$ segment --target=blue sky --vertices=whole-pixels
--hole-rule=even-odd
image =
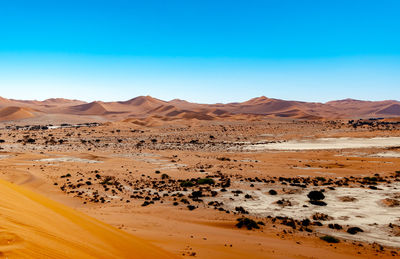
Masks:
[[[262,95],[275,98],[311,101],[324,101],[349,97],[369,100],[400,99],[400,0],[354,0],[350,1],[334,0],[312,0],[216,1],[176,0],[162,1],[104,0],[34,1],[0,1],[0,96],[21,99],[44,99],[52,97],[73,98],[87,100],[125,100],[140,95],[150,95],[166,100],[177,98],[206,103],[240,101]]]

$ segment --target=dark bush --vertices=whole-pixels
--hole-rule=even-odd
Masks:
[[[325,201],[315,200],[310,200],[309,202],[314,205],[321,206],[325,206],[328,204],[324,202]]]
[[[28,138],[26,142],[32,144],[36,142],[36,140],[31,138],[29,138],[29,140]]]
[[[354,235],[358,233],[359,232],[364,232],[361,228],[357,227],[352,227],[348,229],[347,232],[348,233]]]
[[[99,184],[106,185],[112,185],[112,182],[111,182],[113,179],[114,178],[110,176],[106,176],[105,179]]]
[[[309,226],[311,222],[310,221],[309,219],[305,219],[301,222],[302,224],[302,226]]]
[[[181,202],[185,204],[189,204],[189,201],[188,200],[183,198],[182,200],[181,198]]]
[[[194,191],[191,193],[191,197],[194,198],[198,198],[203,196],[203,195],[202,191]]]
[[[195,184],[191,181],[184,181],[180,183],[180,186],[183,187],[193,187]]]
[[[236,211],[243,214],[249,214],[249,212],[244,209],[244,208],[240,206],[241,207],[235,207],[235,211]]]
[[[320,191],[311,191],[307,196],[310,200],[315,201],[323,200],[325,198],[324,194]]]
[[[257,222],[251,219],[244,217],[243,218],[239,218],[237,219],[238,223],[235,225],[239,228],[245,227],[249,230],[255,229],[259,229],[260,228]]]
[[[140,206],[144,206],[142,207],[150,205],[150,202],[146,201],[144,201],[144,203]]]
[[[231,159],[226,157],[219,157],[221,158],[217,158],[217,160],[224,161],[231,161]]]
[[[215,181],[213,179],[209,178],[201,178],[203,179],[198,179],[197,183],[200,185],[202,185],[206,184],[211,185],[215,184]]]
[[[321,237],[320,238],[320,239],[325,241],[329,243],[338,243],[340,242],[339,239],[336,238],[332,236],[326,235]]]
[[[342,228],[342,226],[338,224],[334,223],[336,224],[329,224],[328,227],[332,229],[341,230]]]
[[[271,195],[277,195],[277,192],[274,190],[270,190],[269,193]]]
[[[284,220],[282,223],[282,224],[293,228],[294,229],[296,229],[296,224],[294,220],[290,219],[291,220]]]
[[[248,194],[246,194],[245,197],[247,199],[252,199],[252,196]]]
[[[366,177],[362,178],[366,181],[373,182],[375,182],[379,180],[375,177]]]

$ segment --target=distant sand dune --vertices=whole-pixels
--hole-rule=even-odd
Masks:
[[[34,113],[35,112],[33,109],[20,107],[10,106],[12,107],[6,107],[2,109],[0,109],[0,119],[1,121],[18,120],[22,119],[31,118],[35,116]]]
[[[400,116],[400,105],[398,104],[393,104],[383,109],[378,111],[377,114],[388,115],[393,115]]]
[[[109,112],[108,111],[105,107],[104,105],[99,102],[91,102],[93,103],[84,104],[76,106],[71,107],[70,110],[78,114],[89,115],[104,115]]]
[[[388,118],[400,116],[400,102],[391,100],[383,101],[365,101],[350,99],[339,100],[325,103],[292,101],[269,98],[262,96],[242,102],[207,104],[192,103],[184,100],[176,99],[169,101],[165,101],[149,96],[140,96],[127,101],[111,102],[96,101],[89,103],[77,100],[71,100],[59,98],[49,99],[42,101],[29,101],[0,98],[0,121],[22,120],[36,117],[35,111],[40,111],[42,115],[56,115],[62,120],[63,116],[77,115],[82,116],[99,116],[104,121],[122,121],[126,119],[134,118],[140,121],[145,118],[156,117],[167,117],[162,121],[183,119],[192,120],[219,120],[227,118],[234,119],[236,114],[247,116],[264,116],[265,118],[311,120],[348,119],[370,118],[383,117]],[[42,117],[38,116],[38,124]]]

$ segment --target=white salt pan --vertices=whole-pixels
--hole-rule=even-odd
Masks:
[[[400,146],[400,137],[378,137],[374,138],[323,138],[312,140],[293,140],[285,142],[278,143],[258,144],[254,144],[245,146],[244,149],[251,150],[315,150],[338,149],[365,148],[382,148],[389,147]]]

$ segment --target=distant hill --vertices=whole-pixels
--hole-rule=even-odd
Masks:
[[[378,117],[393,118],[400,116],[400,102],[395,100],[377,101],[366,101],[350,99],[331,101],[327,103],[292,101],[270,98],[263,96],[254,98],[243,102],[208,104],[193,103],[183,100],[177,99],[166,101],[149,96],[138,96],[127,101],[109,102],[98,101],[87,103],[83,101],[58,98],[49,99],[42,101],[18,100],[8,99],[0,97],[0,121],[15,121],[43,117],[61,120],[63,116],[73,116],[79,116],[80,120],[88,116],[93,119],[97,118],[103,121],[130,120],[150,118],[165,118],[162,120],[196,120],[233,119],[238,118],[243,119],[247,116],[262,118],[275,118],[308,120],[331,119],[352,119]]]

